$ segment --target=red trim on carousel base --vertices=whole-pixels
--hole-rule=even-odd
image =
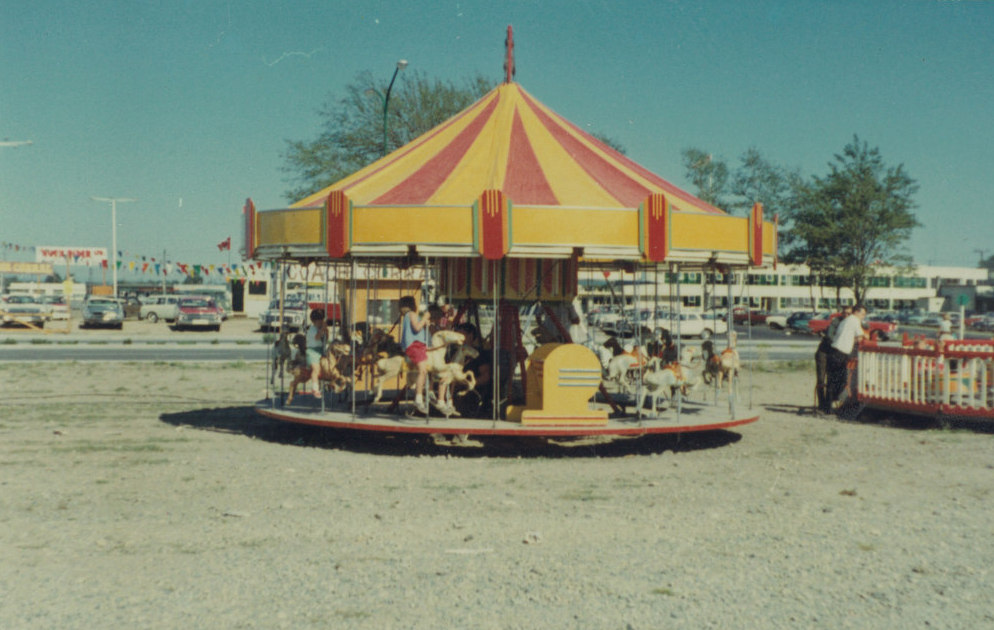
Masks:
[[[256,412],[266,417],[286,422],[337,429],[383,433],[429,434],[488,436],[574,437],[593,436],[634,436],[698,432],[728,429],[758,421],[758,415],[732,419],[720,420],[710,413],[703,417],[700,412],[683,414],[679,423],[674,416],[652,419],[609,419],[608,425],[590,426],[525,426],[519,423],[500,420],[456,418],[448,419],[441,417],[368,415],[353,417],[350,412],[318,411],[295,405],[291,408],[273,408],[267,399],[255,405]]]

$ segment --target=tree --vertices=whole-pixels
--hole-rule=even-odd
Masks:
[[[815,274],[836,281],[838,286],[851,288],[857,302],[864,302],[868,291],[868,280],[879,266],[908,267],[912,261],[903,248],[913,229],[920,225],[912,211],[915,206],[912,198],[919,186],[904,170],[903,165],[887,168],[878,148],[872,148],[856,136],[829,164],[829,174],[824,177],[815,177],[803,187],[798,209],[794,216],[793,230],[796,241],[788,259],[807,263]]]
[[[592,132],[590,135],[599,141],[623,155],[627,154],[626,148],[616,140],[598,132]]]
[[[757,201],[763,205],[765,218],[771,218],[776,214],[779,224],[779,243],[782,250],[787,251],[793,243],[793,232],[790,228],[793,217],[796,214],[804,181],[799,169],[790,169],[774,164],[763,157],[756,148],[750,147],[740,158],[741,166],[734,172],[731,185],[732,201],[729,206],[730,212],[746,215]]]
[[[723,159],[715,159],[713,155],[702,150],[692,147],[684,149],[681,153],[686,171],[686,175],[694,186],[696,196],[702,200],[716,207],[723,208],[728,207],[725,199],[729,192],[729,167]]]
[[[782,251],[787,251],[793,243],[793,235],[789,225],[797,209],[804,181],[799,169],[790,169],[774,164],[762,156],[758,149],[751,147],[739,159],[741,165],[731,171],[725,162],[700,149],[693,148],[685,149],[682,153],[688,177],[697,189],[696,194],[702,199],[733,214],[746,216],[756,202],[763,204],[765,218],[771,218],[776,215],[779,221],[779,246]]]
[[[327,103],[319,111],[323,129],[316,139],[309,141],[287,141],[283,170],[294,187],[285,193],[289,201],[299,199],[330,185],[381,157],[383,146],[383,96],[387,87],[387,81],[377,82],[368,71],[358,74],[353,82],[346,87],[344,97]],[[480,74],[458,84],[429,78],[422,73],[414,72],[400,76],[391,93],[388,110],[387,145],[388,152],[411,141],[466,108],[491,89],[491,83]]]

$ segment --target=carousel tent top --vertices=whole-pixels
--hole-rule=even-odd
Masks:
[[[536,100],[516,83],[504,83],[446,122],[376,162],[325,189],[295,203],[293,207],[314,207],[323,205],[332,191],[343,191],[355,204],[436,206],[473,204],[485,190],[499,190],[517,205],[592,208],[637,208],[651,193],[667,193],[674,210],[718,214],[723,212],[669,183],[583,131]]]
[[[590,259],[715,262],[759,265],[774,260],[776,248],[776,223],[764,222],[759,204],[747,218],[731,217],[653,173],[588,134],[535,99],[514,81],[508,80],[452,118],[372,164],[285,209],[256,212],[251,200],[246,205],[246,256],[258,258],[313,257],[340,259],[352,256],[404,256],[413,249],[424,256],[562,258],[577,255]]]

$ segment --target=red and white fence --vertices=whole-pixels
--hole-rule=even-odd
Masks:
[[[860,345],[858,364],[857,397],[859,401],[869,407],[927,415],[939,415],[994,419],[994,340],[949,340],[945,341],[921,340],[913,343],[906,339],[902,346],[884,346],[871,342],[864,342]]]

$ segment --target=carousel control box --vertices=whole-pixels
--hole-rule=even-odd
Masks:
[[[590,409],[590,401],[599,388],[601,381],[601,366],[597,357],[589,348],[576,344],[549,343],[541,346],[530,357],[526,375],[527,391],[525,406],[510,406],[507,411],[507,420],[519,421],[524,425],[543,426],[606,425],[608,420],[608,410]]]

